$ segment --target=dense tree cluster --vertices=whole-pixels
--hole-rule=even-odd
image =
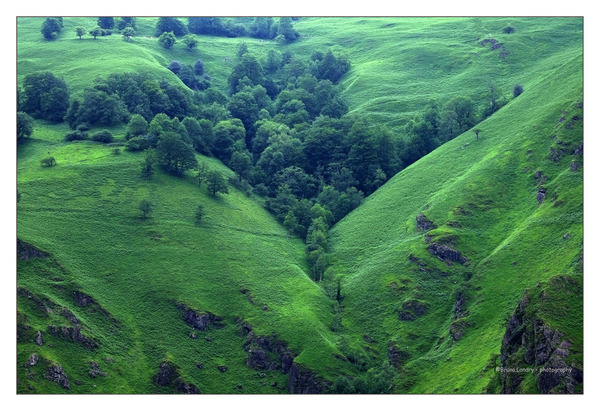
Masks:
[[[44,20],[41,27],[41,32],[45,39],[49,40],[53,39],[59,35],[63,27],[63,21],[62,17],[49,17]]]
[[[471,98],[458,95],[442,104],[432,101],[406,124],[403,136],[395,135],[384,126],[347,114],[348,109],[339,92],[338,82],[350,68],[349,59],[330,50],[314,52],[310,58],[300,58],[289,51],[269,50],[264,58],[259,60],[245,42],[241,43],[230,75],[228,96],[210,87],[201,59],[191,66],[173,59],[167,67],[188,87],[179,86],[138,73],[114,74],[97,81],[79,97],[70,102],[66,84],[48,72],[26,76],[19,97],[20,123],[23,137],[27,135],[27,115],[57,121],[65,119],[74,131],[65,136],[67,140],[86,139],[90,126],[108,126],[126,123],[126,148],[131,151],[146,151],[141,177],[152,178],[154,161],[167,172],[181,177],[189,170],[198,169],[198,184],[205,183],[210,194],[227,193],[230,184],[249,195],[253,193],[266,197],[265,205],[286,228],[289,234],[304,238],[314,280],[321,280],[328,264],[327,233],[330,227],[360,205],[364,197],[372,193],[399,171],[445,142],[470,129],[478,122],[500,109],[508,101],[492,83],[486,89],[486,105],[478,108]],[[196,34],[231,35],[246,29],[232,26],[232,20],[207,17],[190,17],[186,26],[177,18],[158,18],[156,32],[173,44],[180,35],[190,50],[197,46]],[[299,37],[289,18],[274,19],[260,16],[254,19],[247,30],[251,36],[292,41]],[[216,157],[237,174],[229,179],[197,162],[194,152]],[[93,141],[110,142],[114,138],[110,132],[103,130],[92,135]],[[117,23],[118,27],[133,28],[136,22],[122,17]],[[99,27],[113,27],[115,22],[99,18]],[[515,87],[514,97],[523,90]]]
[[[68,109],[70,100],[70,93],[66,83],[63,79],[55,76],[50,72],[46,71],[26,75],[23,81],[23,86],[18,95],[18,110],[28,113],[31,117],[58,122],[62,121]]]

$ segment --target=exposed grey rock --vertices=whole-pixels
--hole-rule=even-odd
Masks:
[[[90,361],[90,370],[88,374],[91,378],[95,378],[98,376],[107,376],[108,374],[107,372],[103,372],[100,367],[96,362],[92,361],[91,363]]]
[[[391,364],[396,368],[400,368],[406,361],[410,357],[409,353],[403,351],[396,346],[393,341],[389,341],[388,346],[388,357]]]
[[[168,361],[164,361],[159,365],[159,369],[157,373],[153,376],[153,380],[157,385],[164,386],[169,386],[177,377],[178,379],[179,374],[176,369],[175,365]]]
[[[38,330],[36,336],[35,342],[38,346],[42,346],[44,343],[43,336],[42,332]]]
[[[436,225],[421,213],[419,213],[416,217],[416,225],[417,229],[422,231],[424,232],[428,231],[437,227]]]
[[[62,367],[58,364],[52,364],[47,368],[46,372],[45,377],[51,381],[58,383],[62,387],[66,389],[70,388],[69,380]]]
[[[22,260],[28,260],[32,258],[44,258],[48,257],[48,254],[30,244],[23,241],[17,238],[17,256]]]
[[[319,394],[327,391],[330,383],[323,379],[313,372],[300,366],[294,362],[291,367],[290,370],[288,382],[288,388],[291,394]]]
[[[538,207],[543,202],[546,197],[546,188],[542,187],[539,188],[539,189],[536,197],[538,202]]]
[[[292,365],[295,355],[292,351],[287,348],[287,344],[277,339],[276,335],[270,336],[256,336],[253,331],[249,331],[244,345],[244,349],[248,354],[246,361],[246,365],[251,368],[257,370],[281,370],[283,374],[288,373]],[[251,328],[245,327],[246,330]]]
[[[223,373],[227,371],[228,367],[223,365],[217,367],[219,371]]]
[[[174,393],[189,394],[200,394],[200,390],[193,384],[185,382],[181,378],[177,378],[175,381],[174,386]]]
[[[80,291],[73,291],[73,297],[75,302],[78,306],[85,307],[91,304],[95,303],[95,300],[90,296]]]
[[[24,365],[25,367],[29,367],[34,366],[38,363],[39,358],[37,354],[36,353],[32,353],[30,357],[29,357],[27,361]]]
[[[217,316],[209,312],[198,312],[182,304],[178,304],[177,308],[183,311],[182,315],[185,322],[189,325],[201,331],[205,331],[209,329],[210,325],[216,328],[221,328],[225,326],[222,324],[223,318]]]
[[[58,327],[55,325],[50,325],[48,328],[48,332],[53,335],[71,341],[81,343],[85,348],[90,349],[96,349],[98,346],[97,342],[91,338],[86,336],[81,333],[81,328],[78,326],[74,327],[70,327],[64,326]]]
[[[433,242],[429,245],[428,250],[431,254],[436,256],[442,261],[448,263],[453,262],[457,262],[464,265],[468,260],[458,251],[446,245]]]

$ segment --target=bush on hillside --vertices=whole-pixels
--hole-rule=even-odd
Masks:
[[[102,130],[92,135],[92,140],[95,141],[103,143],[109,143],[113,141],[114,137],[112,133],[108,130]]]

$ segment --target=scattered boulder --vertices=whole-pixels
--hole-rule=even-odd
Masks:
[[[193,384],[185,382],[181,378],[177,378],[175,381],[174,386],[174,393],[189,394],[200,394],[200,390]]]
[[[421,213],[419,213],[416,218],[416,225],[417,229],[422,231],[425,232],[435,228],[437,228],[437,226],[424,215]]]
[[[17,238],[17,256],[22,260],[28,260],[32,258],[44,258],[48,257],[48,254],[30,244],[23,241]]]
[[[250,325],[246,323],[242,323],[242,327],[240,332],[247,332],[247,336],[244,345],[244,349],[248,354],[246,361],[246,365],[251,368],[259,371],[266,370],[281,370],[283,374],[287,374],[291,367],[295,357],[295,354],[287,348],[287,344],[277,339],[276,335],[270,336],[258,336],[254,334]]]
[[[539,188],[539,189],[536,197],[538,202],[538,207],[539,207],[546,197],[546,188],[542,187]]]
[[[399,311],[398,315],[400,320],[403,321],[413,321],[415,318],[413,314],[409,312],[405,311]]]
[[[57,364],[51,364],[46,371],[45,377],[51,381],[58,383],[62,387],[69,390],[70,386],[68,377],[65,373],[61,365]]]
[[[95,304],[95,300],[90,296],[82,292],[78,291],[73,291],[73,297],[75,302],[77,306],[85,307],[91,304]]]
[[[290,369],[290,373],[288,381],[288,389],[291,394],[320,394],[326,392],[331,383],[321,378],[313,372],[293,362],[293,363]]]
[[[38,346],[42,346],[44,343],[43,336],[42,332],[38,330],[36,335],[35,342]]]
[[[86,336],[81,333],[81,327],[78,326],[74,327],[70,327],[64,326],[58,327],[55,325],[51,325],[47,328],[49,333],[57,337],[60,337],[66,340],[81,343],[85,348],[90,349],[94,349],[98,348],[98,343],[91,338]]]
[[[228,367],[223,365],[217,367],[219,371],[223,373],[227,371],[228,369]]]
[[[24,365],[24,367],[30,367],[34,366],[38,363],[39,359],[38,355],[35,353],[34,353],[28,358],[27,362]]]
[[[201,331],[205,331],[209,329],[210,325],[216,328],[223,328],[225,324],[222,324],[223,318],[217,316],[209,312],[198,312],[182,304],[178,304],[177,308],[183,311],[182,315],[185,322],[189,325]]]
[[[169,361],[163,361],[159,366],[159,370],[153,377],[154,383],[160,386],[169,386],[173,381],[179,377],[179,374],[174,364]]]
[[[397,347],[393,341],[389,341],[388,346],[388,357],[391,364],[396,368],[400,368],[406,361],[410,356],[410,354],[406,352],[401,350]]]
[[[464,265],[468,260],[458,251],[444,244],[434,242],[429,245],[428,250],[431,254],[436,256],[442,261],[449,263],[457,262]]]
[[[98,376],[107,376],[108,374],[107,372],[103,372],[97,362],[92,361],[91,363],[90,361],[90,370],[88,374],[91,378],[95,378]]]

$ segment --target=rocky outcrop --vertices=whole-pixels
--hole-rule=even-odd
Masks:
[[[88,374],[91,378],[95,378],[98,376],[106,376],[109,374],[106,372],[101,370],[100,366],[96,362],[92,361],[91,363],[90,361],[90,370]]]
[[[166,360],[159,365],[159,370],[153,377],[153,382],[159,386],[164,387],[173,387],[173,393],[190,394],[200,394],[198,387],[183,380],[180,376],[176,365],[170,361]]]
[[[294,361],[295,355],[291,350],[287,348],[287,344],[277,339],[276,335],[270,336],[259,336],[255,335],[250,325],[245,322],[241,324],[240,333],[246,333],[246,340],[244,344],[244,349],[248,354],[246,361],[246,365],[251,368],[257,370],[281,370],[282,374],[287,374],[290,370]]]
[[[467,259],[458,251],[454,249],[447,245],[434,242],[429,245],[428,249],[429,253],[437,257],[442,261],[446,262],[447,264],[451,264],[457,262],[463,265],[467,263]]]
[[[409,353],[401,350],[393,341],[389,341],[388,346],[388,357],[391,364],[396,368],[400,368],[406,361],[410,357]]]
[[[68,341],[76,342],[82,344],[85,348],[90,349],[94,349],[98,348],[98,344],[95,340],[90,337],[86,336],[81,333],[81,327],[78,326],[74,327],[61,326],[59,327],[52,324],[48,326],[48,332],[53,335],[57,337],[62,338]]]
[[[427,304],[418,300],[409,300],[405,301],[402,305],[403,310],[399,311],[398,316],[401,321],[412,321],[416,318],[426,314],[427,310]]]
[[[169,386],[180,376],[174,364],[169,361],[163,361],[159,366],[159,370],[153,377],[153,382],[160,386]]]
[[[541,393],[574,393],[577,386],[583,382],[583,376],[582,365],[573,360],[571,356],[572,342],[559,330],[545,322],[538,314],[540,304],[549,304],[545,301],[547,294],[546,290],[538,290],[534,293],[533,291],[526,292],[508,322],[502,343],[500,355],[502,393],[521,393],[521,384],[525,378],[525,373],[529,372],[533,374],[537,387]],[[573,281],[565,277],[554,280],[552,285]]]
[[[320,394],[328,391],[330,383],[319,377],[313,372],[293,362],[290,368],[290,373],[288,381],[288,388],[291,394]]]
[[[194,384],[188,383],[181,379],[182,378],[177,378],[174,383],[174,393],[187,394],[200,394],[200,390]]]
[[[28,290],[22,287],[17,287],[17,296],[24,298],[32,302],[40,312],[46,316],[48,316],[50,312],[52,312],[51,304],[48,300],[40,298],[36,296]]]
[[[217,316],[209,312],[198,312],[182,304],[177,304],[177,308],[182,311],[182,315],[183,319],[186,323],[192,327],[201,331],[206,331],[212,326],[216,328],[223,328],[225,324],[222,324],[223,318]]]
[[[23,241],[17,238],[17,256],[22,260],[28,260],[32,258],[44,258],[48,257],[48,254],[30,244]]]
[[[416,217],[416,224],[417,230],[419,230],[425,232],[435,228],[437,228],[437,226],[424,215],[420,212]]]
[[[46,371],[45,377],[51,381],[58,383],[62,387],[66,389],[70,388],[69,378],[64,371],[61,365],[57,364],[51,364]]]

